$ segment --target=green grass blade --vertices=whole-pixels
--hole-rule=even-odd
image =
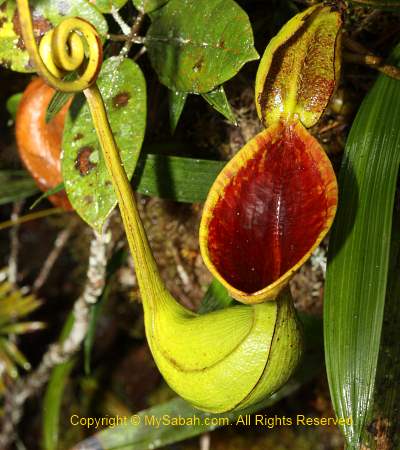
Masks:
[[[400,310],[399,306],[400,296],[400,203],[396,212],[392,229],[392,236],[391,253],[383,323],[381,342],[374,393],[372,412],[365,427],[362,440],[364,447],[373,450],[378,450],[388,448],[396,449],[400,448],[400,425],[399,416],[400,390],[397,383],[400,378],[400,354],[398,350],[398,344],[400,337]]]
[[[200,202],[204,201],[213,182],[226,163],[226,162],[170,156],[157,155],[150,154],[146,154],[139,160],[138,165],[133,177],[133,184],[134,190],[147,195],[171,199],[182,202]]]
[[[65,93],[60,91],[56,91],[51,99],[47,109],[45,118],[45,122],[48,123],[58,114],[68,101],[69,101],[73,94],[69,93]]]
[[[45,393],[43,401],[42,444],[43,450],[54,450],[58,448],[59,436],[59,427],[61,408],[64,391],[70,374],[76,363],[76,357],[56,366],[52,371]],[[64,341],[70,333],[74,323],[74,313],[70,312],[63,327],[60,337],[60,342]]]
[[[198,313],[203,314],[213,311],[226,308],[235,301],[229,295],[226,289],[218,280],[214,279],[211,283],[206,293],[205,294],[198,311]]]
[[[20,170],[0,170],[0,205],[24,199],[34,194],[39,190],[34,181],[28,174],[26,171]]]
[[[352,417],[353,425],[344,425],[342,429],[350,449],[358,449],[361,435],[372,401],[380,342],[387,281],[393,208],[397,177],[400,160],[400,82],[381,75],[363,102],[352,127],[347,143],[339,178],[340,192],[340,202],[338,212],[331,236],[325,292],[324,323],[326,362],[332,400],[337,416],[345,418]],[[400,45],[395,51],[393,63],[400,62]]]
[[[61,182],[54,187],[42,193],[32,204],[29,208],[31,210],[35,208],[42,200],[63,190],[64,190],[64,184],[65,183]]]

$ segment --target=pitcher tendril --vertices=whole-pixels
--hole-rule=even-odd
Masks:
[[[296,368],[302,354],[302,341],[300,329],[289,290],[284,288],[275,301],[253,305],[242,305],[201,315],[195,314],[179,304],[167,290],[161,278],[139,215],[132,189],[122,164],[101,94],[96,84],[96,78],[100,68],[102,55],[100,39],[93,26],[78,18],[67,18],[43,37],[39,50],[34,37],[28,0],[17,0],[25,44],[41,76],[56,89],[67,92],[83,92],[87,100],[106,165],[117,197],[124,226],[134,263],[144,309],[146,335],[150,349],[158,367],[168,383],[178,394],[198,408],[213,412],[222,412],[248,407],[277,391],[290,377]],[[69,72],[77,72],[77,79],[70,81],[62,80]]]
[[[28,0],[17,0],[18,11],[21,25],[21,30],[25,45],[35,65],[37,72],[55,89],[65,92],[80,92],[88,88],[95,83],[102,63],[102,46],[100,38],[95,28],[88,22],[80,18],[66,18],[56,27],[48,32],[42,40],[39,49],[36,43]],[[61,80],[66,73],[81,70],[86,59],[86,66],[82,73],[78,73],[77,79],[70,81]]]

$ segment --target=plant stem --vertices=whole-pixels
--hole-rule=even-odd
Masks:
[[[115,21],[119,26],[124,35],[129,36],[130,32],[130,28],[129,26],[124,20],[121,16],[118,11],[115,7],[112,7],[111,10],[111,15]]]
[[[343,59],[350,63],[361,64],[366,65],[372,68],[377,70],[386,75],[397,80],[400,80],[400,69],[395,66],[389,64],[385,64],[382,58],[370,54],[368,55],[363,55],[344,52],[343,55]]]
[[[19,227],[19,223],[18,221],[20,212],[22,211],[23,201],[14,203],[13,208],[11,215],[10,221],[17,224],[11,228],[10,233],[10,252],[8,266],[8,278],[9,282],[13,285],[17,285],[18,271],[18,264],[19,242],[18,235]]]
[[[129,34],[128,39],[121,52],[122,56],[127,56],[133,44],[133,43],[137,43],[144,44],[144,40],[145,41],[143,37],[138,36],[142,23],[144,19],[144,13],[139,11],[136,17]]]
[[[115,140],[109,124],[103,100],[97,86],[92,86],[84,91],[92,116],[93,121],[103,153],[106,165],[115,190],[126,234],[135,266],[139,287],[142,294],[144,306],[153,308],[155,299],[169,297],[161,294],[165,293],[166,289],[162,281],[141,220],[138,211],[134,194],[122,164]]]
[[[68,241],[71,235],[77,224],[78,223],[74,220],[65,228],[60,231],[55,240],[53,248],[46,259],[36,279],[33,284],[32,291],[33,293],[37,293],[45,283],[54,265]]]
[[[343,41],[344,45],[350,52],[343,52],[343,59],[351,63],[360,64],[366,65],[381,72],[390,77],[400,80],[400,69],[397,67],[389,64],[385,64],[384,59],[373,54],[368,49],[358,42],[352,39],[346,35]]]
[[[66,211],[61,208],[51,208],[47,209],[21,216],[14,220],[13,219],[0,223],[0,230],[6,229],[14,226],[34,220],[45,217],[55,214],[65,213]]]

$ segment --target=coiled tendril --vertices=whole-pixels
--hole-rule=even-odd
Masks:
[[[98,69],[101,64],[101,51],[97,34],[91,25],[80,19],[65,19],[53,32],[46,37],[39,50],[34,39],[28,0],[17,0],[25,43],[39,73],[55,88],[67,92],[76,92],[82,89],[87,101],[104,158],[118,201],[122,218],[134,263],[144,309],[146,335],[154,358],[162,374],[173,389],[198,408],[214,412],[223,412],[257,403],[283,385],[294,371],[301,355],[301,335],[288,290],[278,301],[249,306],[243,305],[200,315],[191,312],[178,303],[167,290],[160,275],[141,220],[131,186],[125,172],[108,119],[102,96],[95,82]],[[71,82],[59,79],[72,70],[78,70],[78,79]],[[86,67],[79,76],[81,65],[87,59]]]
[[[146,275],[145,280],[140,284],[153,286],[160,285],[164,289],[138,212],[133,192],[122,163],[120,156],[108,119],[103,99],[96,83],[96,79],[102,63],[102,50],[100,38],[96,30],[91,24],[80,18],[66,18],[57,27],[50,31],[43,37],[39,48],[35,39],[28,0],[17,0],[18,11],[20,19],[22,34],[27,50],[35,65],[36,70],[45,80],[49,84],[58,90],[65,92],[83,92],[88,103],[94,125],[102,150],[106,166],[117,197],[127,237],[135,263],[136,267]],[[77,71],[77,79],[70,81],[62,80],[65,74]],[[81,64],[86,61],[86,66],[81,71]]]
[[[49,85],[60,91],[67,92],[79,92],[85,90],[95,83],[102,63],[102,44],[97,30],[88,22],[80,18],[74,17],[67,18],[54,28],[46,33],[42,39],[38,48],[35,40],[28,0],[17,0],[22,34],[25,44],[30,56],[33,60],[36,69]],[[76,72],[76,80],[63,80],[66,74]]]

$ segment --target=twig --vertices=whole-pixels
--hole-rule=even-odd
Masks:
[[[111,9],[111,15],[115,21],[116,21],[124,35],[129,36],[131,29],[127,23],[124,20],[119,13],[117,9],[113,6]]]
[[[385,63],[383,58],[377,56],[372,53],[366,48],[363,45],[347,36],[346,36],[343,41],[346,48],[352,52],[343,52],[343,59],[350,63],[361,64],[366,65],[381,72],[390,77],[400,80],[400,70],[398,67]]]
[[[96,234],[91,243],[87,275],[87,280],[83,292],[74,305],[74,323],[70,333],[64,341],[51,344],[35,371],[16,382],[12,389],[7,392],[4,409],[4,418],[0,435],[0,449],[6,449],[15,440],[16,428],[23,414],[23,406],[27,399],[39,391],[47,381],[53,368],[69,359],[72,355],[78,351],[87,331],[89,318],[89,312],[91,305],[95,304],[104,289],[106,273],[107,253],[111,240],[110,233],[100,235]]]
[[[108,34],[107,37],[110,40],[116,42],[131,42],[134,44],[144,44],[145,41],[145,37],[139,36],[134,37],[128,36],[126,36],[122,34]]]
[[[343,59],[349,63],[362,64],[366,65],[372,68],[377,70],[386,75],[397,80],[400,80],[400,68],[383,62],[383,58],[373,55],[362,55],[343,52]]]
[[[121,55],[124,56],[128,55],[131,48],[134,43],[139,43],[144,44],[144,38],[139,36],[139,32],[145,15],[142,11],[139,11],[132,26],[130,30],[129,36],[129,40],[127,40],[122,50],[121,51]]]
[[[144,45],[135,55],[132,59],[136,62],[142,55],[146,53],[147,49]]]
[[[199,443],[200,450],[210,450],[211,440],[211,438],[210,433],[204,433],[204,434],[200,436]]]
[[[21,216],[14,220],[10,220],[6,221],[0,223],[0,231],[7,228],[14,227],[17,225],[24,223],[51,215],[56,214],[66,213],[65,209],[59,208],[48,208],[50,209],[41,210],[37,212],[32,213]]]
[[[19,242],[18,235],[19,227],[18,223],[10,229],[10,252],[8,266],[8,278],[9,282],[13,285],[17,285],[18,269],[18,262]],[[23,201],[14,203],[12,212],[10,218],[12,222],[18,222],[18,218],[23,206]]]
[[[74,219],[68,226],[59,232],[54,242],[53,248],[49,254],[42,267],[35,281],[34,281],[32,289],[33,293],[37,293],[42,287],[45,283],[54,265],[68,241],[71,235],[77,224],[77,223]]]

